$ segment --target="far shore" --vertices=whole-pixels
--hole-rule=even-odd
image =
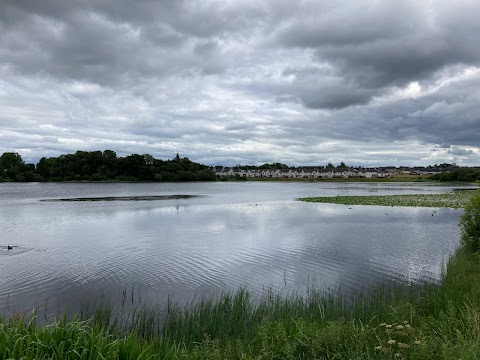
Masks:
[[[284,181],[317,182],[428,182],[437,182],[437,181],[429,179],[429,175],[399,175],[386,178],[246,178],[247,181]]]
[[[103,180],[99,181],[83,180],[58,180],[36,181],[22,181],[0,180],[0,184],[3,183],[53,183],[88,184],[90,183],[99,184],[134,183],[174,183],[207,182],[311,182],[334,183],[343,182],[370,183],[384,183],[407,182],[430,183],[449,185],[454,184],[474,184],[474,182],[463,182],[443,181],[430,179],[430,175],[399,175],[386,178],[273,178],[267,177],[249,178],[235,177],[223,178],[211,181],[153,181],[131,180],[126,181],[118,180]]]

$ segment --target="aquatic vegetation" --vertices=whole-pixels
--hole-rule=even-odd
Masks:
[[[436,207],[463,208],[468,202],[473,193],[471,190],[463,190],[442,194],[418,194],[396,195],[361,196],[342,196],[320,197],[315,197],[299,198],[300,201],[350,205],[362,205],[385,206],[398,206],[421,207]]]

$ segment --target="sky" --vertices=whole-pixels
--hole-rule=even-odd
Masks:
[[[316,0],[139,0],[135,1],[117,0],[0,0],[0,152],[18,152],[26,162],[36,163],[40,158],[76,152],[112,149],[120,156],[148,153],[159,159],[172,159],[176,154],[207,165],[262,164],[268,162],[281,162],[292,166],[348,163],[357,166],[409,166],[450,163],[469,166],[480,165],[480,1]]]

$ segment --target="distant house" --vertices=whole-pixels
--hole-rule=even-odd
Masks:
[[[391,177],[396,174],[429,175],[441,172],[448,172],[454,168],[426,167],[402,167],[396,168],[392,166],[386,167],[365,167],[336,168],[328,169],[322,166],[309,166],[286,169],[252,169],[246,170],[235,167],[215,167],[214,172],[219,177],[267,178],[307,178],[311,179],[320,178],[326,179],[333,178],[386,178]]]
[[[378,169],[376,168],[365,168],[363,173],[365,178],[378,178]]]
[[[384,167],[380,167],[378,168],[379,172],[386,173],[388,173],[390,177],[391,176],[398,173],[396,168],[393,166],[388,166]]]
[[[334,171],[323,168],[322,169],[318,169],[316,174],[317,178],[333,178],[333,172]]]
[[[253,170],[249,169],[248,171],[247,169],[246,176],[246,177],[251,178],[255,178],[257,173],[256,170]]]
[[[279,177],[284,178],[288,178],[292,177],[292,171],[289,169],[280,169],[279,172]]]
[[[336,169],[332,169],[334,179],[335,178],[348,178],[351,173],[349,169],[347,168],[334,168]]]
[[[247,171],[242,169],[236,169],[235,173],[234,171],[234,176],[239,177],[247,177]]]
[[[273,177],[273,176],[272,172],[268,169],[265,169],[261,171],[261,177],[264,177],[269,178]]]
[[[304,173],[303,169],[295,169],[292,173],[292,177],[295,178],[303,178],[304,174]]]
[[[231,168],[227,167],[225,167],[219,170],[217,167],[215,170],[215,175],[217,175],[219,177],[228,177],[230,174]]]

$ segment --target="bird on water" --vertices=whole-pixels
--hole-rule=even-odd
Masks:
[[[12,246],[8,245],[7,246],[7,250],[11,250],[14,248]]]

